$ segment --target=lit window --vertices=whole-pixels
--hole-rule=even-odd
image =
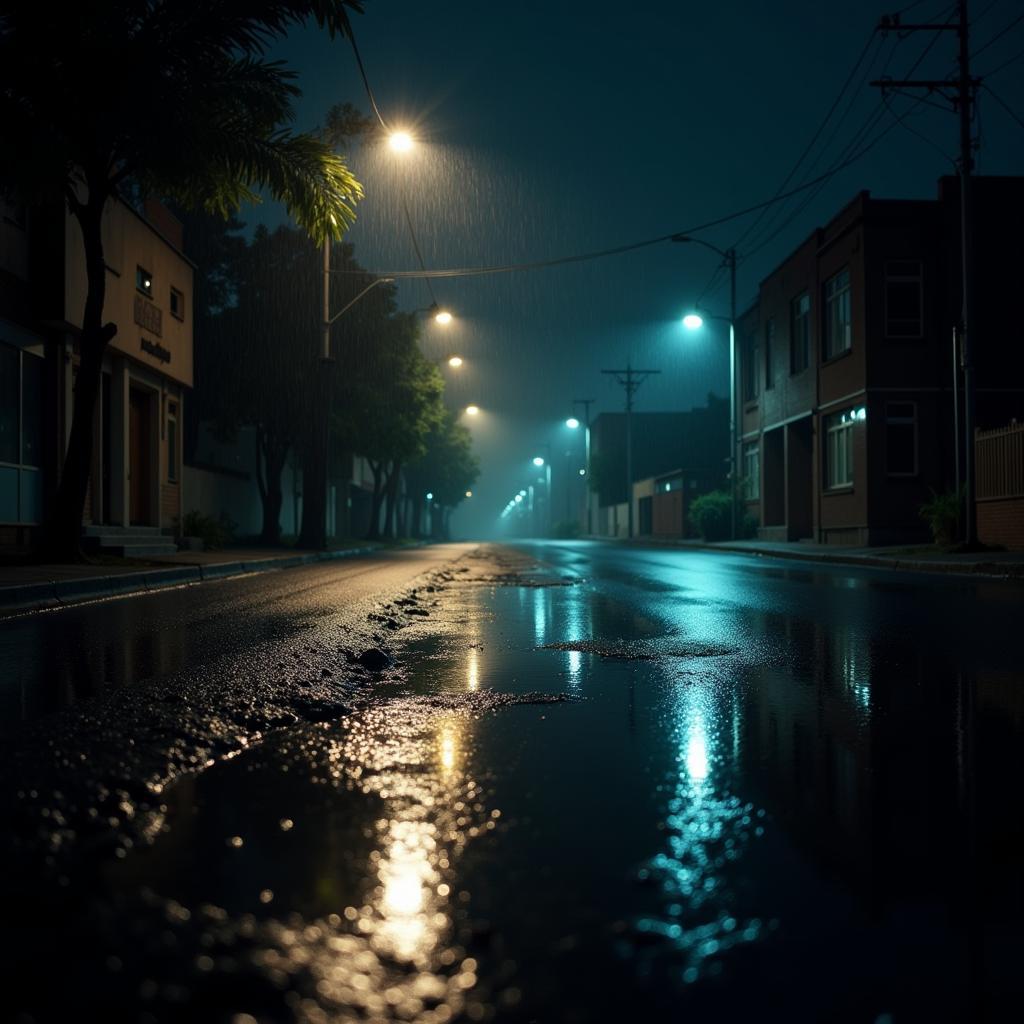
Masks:
[[[136,275],[136,284],[137,290],[148,297],[152,298],[153,292],[153,282],[151,273],[141,266],[137,266]]]
[[[923,336],[923,285],[922,264],[918,261],[892,261],[885,264],[885,335],[892,338],[919,338]]]
[[[170,293],[170,311],[172,315],[179,320],[183,320],[185,316],[185,298],[183,292],[171,286]]]
[[[853,427],[856,420],[866,418],[866,411],[862,409],[853,409],[828,417],[825,421],[826,447],[825,453],[826,463],[826,481],[829,489],[853,486]]]
[[[891,402],[886,404],[886,470],[888,475],[914,475],[917,471],[917,439],[916,406],[914,402]]]

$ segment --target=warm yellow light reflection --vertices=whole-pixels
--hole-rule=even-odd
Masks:
[[[390,134],[388,140],[390,148],[396,152],[408,152],[413,146],[413,140],[410,134],[404,131],[397,131]]]
[[[467,683],[469,691],[477,691],[479,688],[479,674],[478,651],[474,648],[469,651],[467,670]]]

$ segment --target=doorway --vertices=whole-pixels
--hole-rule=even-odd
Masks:
[[[152,393],[130,387],[129,412],[129,518],[131,524],[152,525],[153,444],[152,425]]]

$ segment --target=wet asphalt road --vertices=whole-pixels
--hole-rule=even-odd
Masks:
[[[70,1008],[112,1020],[447,1020],[572,1021],[724,1020],[857,1021],[1016,1020],[1024,987],[1019,970],[1023,860],[1024,677],[1019,638],[1024,588],[1013,583],[755,559],[739,555],[554,542],[519,549],[545,563],[539,570],[465,557],[422,603],[430,609],[391,637],[400,665],[381,674],[348,713],[270,731],[263,741],[173,783],[154,843],[105,860],[60,893],[29,891],[14,925],[36,955],[16,965],[25,982],[14,1003],[34,1019],[66,1019]],[[199,590],[143,598],[150,635],[163,635],[158,623],[184,621],[170,661],[143,657],[148,672],[220,672],[258,647],[264,660],[295,647],[412,580],[408,568],[392,580],[365,583],[357,601],[340,580],[291,573],[240,582],[238,597]],[[55,613],[36,649],[104,650],[105,664],[128,664],[118,685],[131,685],[139,651],[155,648],[93,606],[75,622],[108,631],[101,646]],[[18,706],[41,714],[67,697],[60,687],[26,655]],[[5,662],[18,648],[15,622],[1,632]],[[42,988],[56,972],[62,991]]]

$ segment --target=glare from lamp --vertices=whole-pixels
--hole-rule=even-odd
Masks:
[[[683,317],[683,324],[687,329],[692,330],[698,329],[702,327],[704,323],[703,319],[699,314],[691,313]]]
[[[390,147],[393,151],[402,153],[407,152],[413,147],[413,140],[410,134],[404,131],[398,131],[390,133],[388,141]]]
[[[471,404],[466,407],[465,411],[467,415],[474,416],[478,415],[480,410],[478,406]]]

